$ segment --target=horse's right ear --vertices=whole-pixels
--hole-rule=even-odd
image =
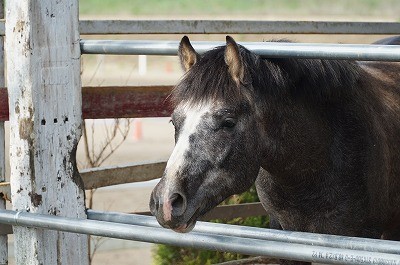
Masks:
[[[184,36],[181,41],[179,45],[178,54],[181,64],[182,67],[184,71],[188,71],[200,58],[200,55],[195,51],[190,42],[188,37]]]

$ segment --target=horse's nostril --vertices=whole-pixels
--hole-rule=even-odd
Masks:
[[[178,193],[175,193],[170,196],[170,200],[172,208],[172,215],[176,217],[179,216],[180,216],[185,212],[186,208],[186,198],[182,195]]]

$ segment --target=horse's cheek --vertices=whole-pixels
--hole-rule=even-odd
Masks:
[[[248,160],[249,164],[247,165],[252,165],[256,163],[257,165],[259,158],[260,160],[260,145],[261,147],[260,141],[261,137],[258,133],[257,131],[246,131],[244,134],[242,142],[245,144],[242,147],[245,153],[244,158]]]

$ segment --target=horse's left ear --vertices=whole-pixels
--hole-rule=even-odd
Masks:
[[[237,85],[238,87],[244,80],[244,67],[242,58],[240,54],[239,47],[233,38],[229,36],[226,36],[225,61],[228,67],[229,72]]]
[[[184,71],[188,71],[200,58],[200,56],[194,49],[190,42],[189,38],[186,36],[184,36],[181,41],[179,45],[178,54],[182,67]]]

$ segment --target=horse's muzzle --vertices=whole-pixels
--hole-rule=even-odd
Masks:
[[[150,202],[150,212],[154,215],[161,226],[172,229],[178,232],[185,232],[189,226],[186,222],[185,214],[187,209],[187,200],[185,195],[181,191],[177,190],[170,191],[165,188],[161,180],[154,189],[151,195]]]

